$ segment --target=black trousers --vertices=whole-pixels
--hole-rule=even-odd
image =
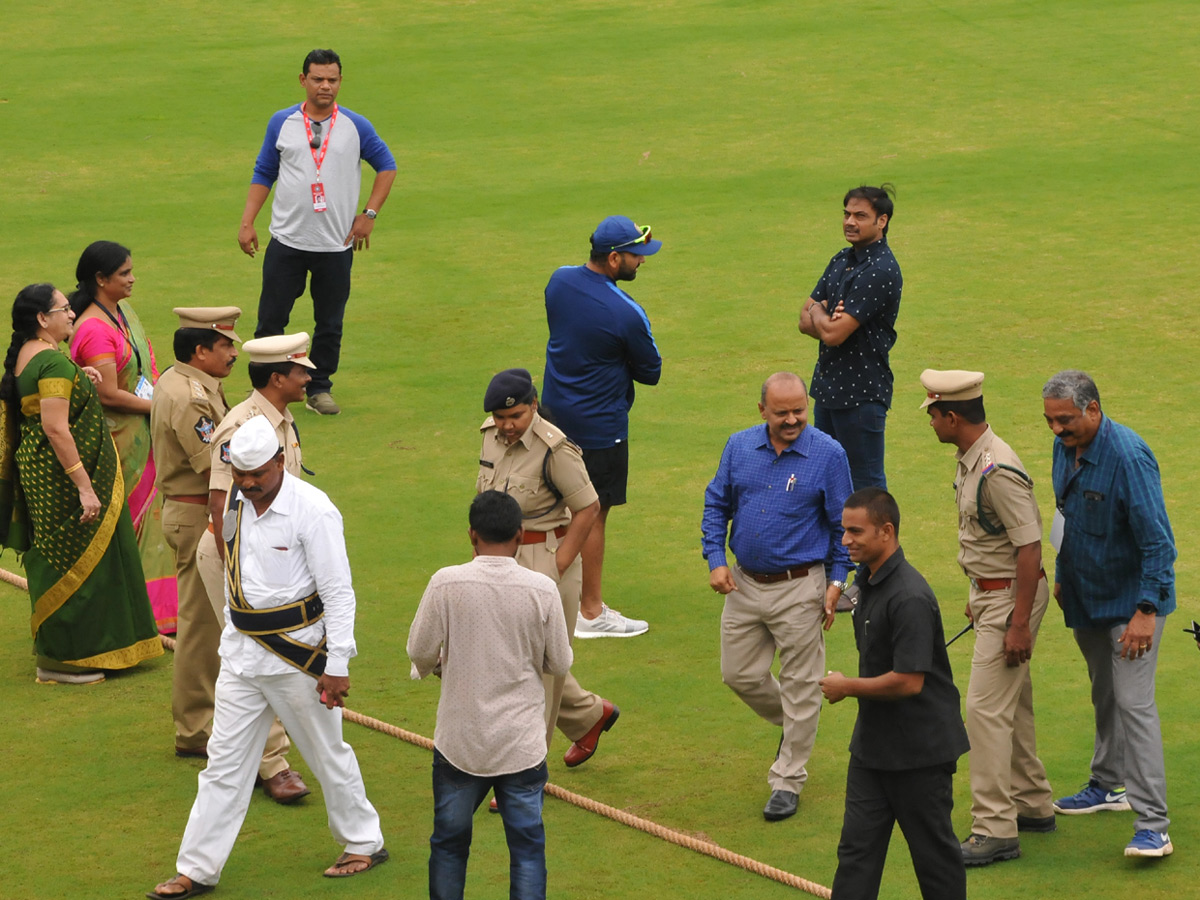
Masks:
[[[314,326],[309,355],[315,367],[307,391],[309,395],[331,391],[331,378],[339,366],[344,314],[350,292],[353,248],[338,252],[317,252],[297,250],[271,238],[264,253],[262,286],[255,337],[284,334],[294,303],[303,293],[310,273],[310,293],[313,300]]]
[[[931,767],[893,771],[866,768],[852,757],[848,766],[844,824],[838,848],[838,867],[832,887],[832,900],[876,900],[894,823],[898,823],[908,843],[921,894],[925,900],[966,900],[966,879],[960,844],[952,828],[953,789],[952,777],[956,769],[956,762]]]

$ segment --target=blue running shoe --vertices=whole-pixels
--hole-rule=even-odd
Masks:
[[[1105,810],[1126,811],[1131,808],[1126,796],[1125,786],[1119,786],[1109,790],[1102,788],[1095,779],[1091,779],[1077,794],[1056,800],[1053,805],[1054,810],[1061,814],[1087,814]]]
[[[1149,830],[1140,830],[1135,832],[1133,838],[1124,851],[1124,855],[1128,857],[1154,857],[1159,858],[1169,855],[1173,852],[1173,846],[1167,833],[1161,833]]]

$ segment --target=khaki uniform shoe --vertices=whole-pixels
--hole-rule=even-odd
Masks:
[[[322,415],[336,415],[340,413],[341,409],[335,401],[330,393],[326,392],[314,394],[309,396],[305,404],[307,409]]]

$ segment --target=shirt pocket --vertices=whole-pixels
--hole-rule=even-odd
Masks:
[[[485,491],[494,489],[496,478],[496,473],[494,468],[490,468],[481,465],[476,484],[476,493],[481,493]]]
[[[1111,505],[1111,501],[1107,494],[1088,491],[1083,496],[1079,505],[1080,517],[1079,527],[1084,532],[1095,537],[1103,537],[1108,533]]]
[[[294,581],[294,565],[299,551],[292,548],[283,548],[271,546],[265,549],[261,555],[261,562],[263,577],[267,584],[272,587],[285,587]]]
[[[796,473],[796,480],[789,491],[786,478],[779,487],[781,498],[779,502],[779,510],[782,515],[794,519],[811,519],[815,514],[819,515],[823,511],[824,501],[823,492],[813,487],[809,482],[811,477],[806,474]]]

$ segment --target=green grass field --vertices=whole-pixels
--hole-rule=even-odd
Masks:
[[[893,361],[898,385],[888,431],[888,477],[904,513],[902,544],[941,598],[948,633],[959,628],[967,584],[956,566],[952,452],[928,431],[917,376],[926,367],[985,369],[989,419],[1029,466],[1048,515],[1051,436],[1041,419],[1040,384],[1059,368],[1086,368],[1098,379],[1106,412],[1143,434],[1158,455],[1177,539],[1180,612],[1170,619],[1158,673],[1176,855],[1147,865],[1120,855],[1133,827],[1128,813],[1071,818],[1054,834],[1025,836],[1023,859],[969,873],[970,897],[1186,897],[1194,891],[1200,835],[1200,748],[1191,691],[1200,656],[1180,630],[1197,611],[1196,337],[1200,304],[1185,240],[1195,214],[1200,6],[1180,0],[815,3],[810,0],[724,0],[334,3],[304,7],[268,0],[233,5],[47,2],[0,11],[11,52],[0,98],[6,203],[0,297],[38,280],[69,288],[79,251],[96,238],[133,247],[136,307],[166,365],[176,305],[240,304],[252,323],[261,269],[234,242],[250,172],[270,112],[303,99],[295,75],[312,46],[337,48],[346,66],[340,102],[370,117],[397,156],[401,175],[356,272],[333,421],[299,413],[307,461],[344,514],[360,605],[352,707],[405,728],[432,735],[438,688],[407,680],[406,631],[429,574],[468,555],[465,511],[473,490],[483,389],[494,371],[519,364],[540,375],[546,334],[541,292],[553,267],[584,262],[589,232],[605,214],[629,214],[666,243],[630,289],[649,313],[665,362],[661,385],[640,391],[633,413],[630,503],[611,517],[606,599],[653,626],[638,640],[580,642],[575,671],[582,683],[621,705],[621,720],[586,767],[565,770],[560,735],[550,756],[551,781],[824,884],[832,882],[853,703],[826,708],[798,817],[773,825],[760,817],[777,731],[759,720],[719,681],[717,600],[698,550],[702,493],[728,433],[755,422],[758,384],[775,369],[811,374],[815,344],[795,331],[800,304],[841,242],[839,200],[850,185],[894,181],[899,191],[890,239],[907,280]],[[0,740],[2,898],[134,898],[171,872],[200,766],[172,757],[169,656],[86,690],[34,685],[26,596],[0,588],[0,677],[7,701]],[[335,855],[318,792],[288,810],[256,796],[220,887],[221,897],[421,897],[432,813],[426,752],[348,724],[393,857],[386,867],[345,884],[318,877]],[[553,897],[773,898],[795,892],[550,800],[545,809]],[[1057,793],[1072,793],[1087,777],[1092,733],[1084,664],[1053,609],[1034,657],[1042,755]],[[506,897],[507,858],[499,823],[480,813],[467,895]],[[903,840],[896,837],[881,897],[918,896]],[[828,639],[831,668],[855,666],[850,622],[841,619]],[[969,830],[966,758],[956,783],[956,828]],[[967,685],[971,640],[950,648],[960,689]],[[226,388],[232,399],[248,387],[241,367]],[[302,299],[292,326],[312,326]]]

